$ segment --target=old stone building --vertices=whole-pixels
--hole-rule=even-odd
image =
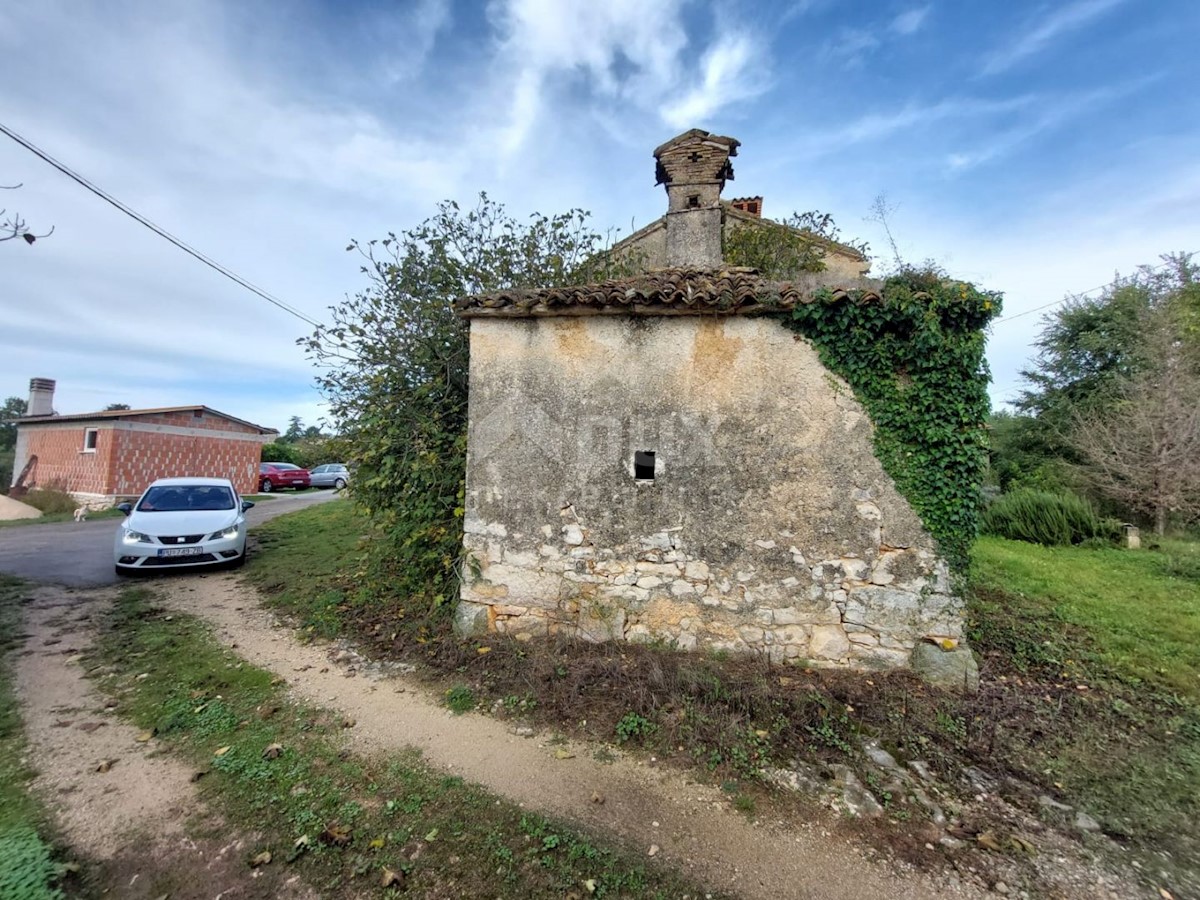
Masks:
[[[933,540],[873,454],[872,424],[846,384],[823,367],[814,348],[779,321],[779,316],[822,287],[874,289],[844,267],[784,285],[721,263],[721,230],[730,210],[719,198],[738,142],[692,130],[657,150],[659,180],[669,196],[660,236],[669,265],[629,278],[597,284],[466,297],[457,306],[470,325],[470,387],[464,569],[458,624],[463,633],[566,634],[593,640],[665,640],[678,646],[760,652],[774,659],[862,667],[904,665],[922,639],[959,639],[962,631],[961,606]]]
[[[615,244],[611,250],[616,258],[634,260],[649,271],[672,265],[689,265],[688,248],[668,243],[668,234],[679,232],[668,228],[668,218],[681,211],[704,210],[696,219],[706,223],[705,232],[715,246],[704,249],[720,258],[720,247],[727,235],[740,228],[782,228],[787,227],[763,218],[764,198],[759,196],[721,200],[719,194],[726,180],[734,179],[730,157],[736,156],[740,143],[734,139],[693,129],[668,141],[655,150],[657,182],[676,185],[667,213]],[[827,271],[840,277],[857,278],[867,273],[869,263],[863,253],[851,246],[811,235],[822,251]]]

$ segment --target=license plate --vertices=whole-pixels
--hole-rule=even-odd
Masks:
[[[163,557],[179,557],[199,555],[203,554],[204,550],[202,546],[191,546],[193,547],[164,548],[158,550],[158,556]]]

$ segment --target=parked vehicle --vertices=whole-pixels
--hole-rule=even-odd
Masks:
[[[274,490],[286,488],[302,489],[310,486],[311,481],[309,471],[293,464],[280,462],[260,463],[260,490],[264,493],[269,493]]]
[[[310,470],[311,486],[322,488],[332,487],[336,490],[340,490],[346,487],[350,479],[350,472],[344,464],[323,464]]]
[[[117,507],[127,516],[115,536],[114,559],[116,573],[123,575],[160,567],[195,567],[219,565],[240,566],[245,560],[247,531],[244,512],[255,504],[240,498],[229,480],[212,478],[167,478],[154,481],[135,504],[123,503]]]

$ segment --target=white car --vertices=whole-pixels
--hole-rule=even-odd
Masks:
[[[244,512],[255,505],[252,501],[242,500],[229,480],[213,478],[165,478],[154,481],[135,504],[122,503],[117,508],[127,515],[116,535],[114,550],[115,569],[119,575],[165,567],[240,566],[245,560],[247,529]]]

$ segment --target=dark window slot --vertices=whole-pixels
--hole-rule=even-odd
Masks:
[[[655,451],[636,451],[634,454],[634,474],[636,479],[641,480],[654,480],[655,476]]]

